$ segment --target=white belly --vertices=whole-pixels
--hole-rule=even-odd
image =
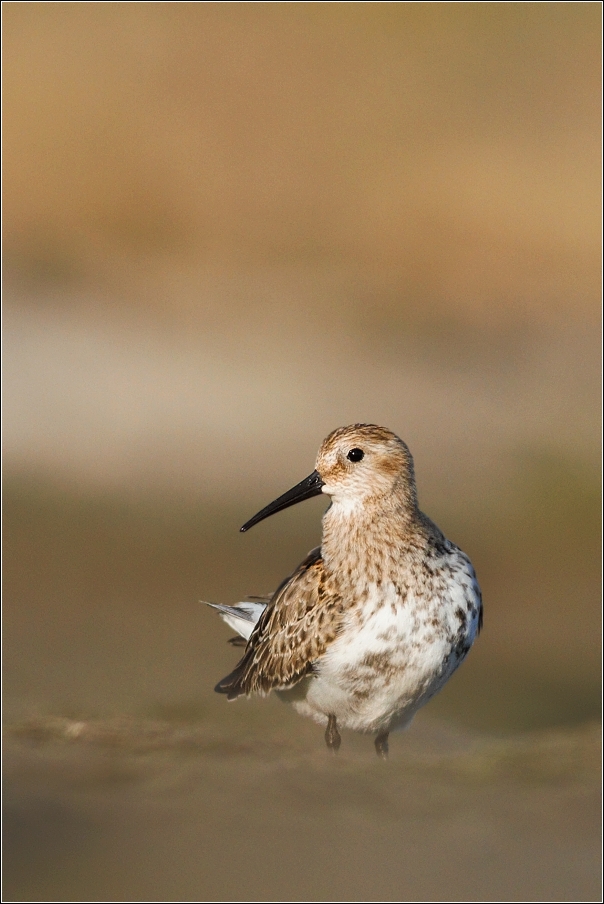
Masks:
[[[317,665],[316,674],[306,679],[302,685],[282,695],[289,698],[298,711],[324,724],[331,713],[336,716],[338,726],[368,732],[388,730],[408,724],[419,708],[443,686],[467,652],[476,634],[478,615],[468,611],[467,586],[452,586],[444,599],[416,599],[409,593],[402,602],[392,589],[372,593],[361,611],[351,613],[340,635]]]

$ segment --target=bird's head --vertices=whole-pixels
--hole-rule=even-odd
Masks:
[[[318,453],[315,471],[302,481],[259,512],[240,529],[245,531],[265,518],[294,504],[322,493],[330,496],[335,504],[352,509],[376,503],[395,495],[402,504],[412,508],[416,507],[416,491],[412,456],[406,444],[397,436],[387,429],[371,424],[356,424],[334,430],[323,442]]]

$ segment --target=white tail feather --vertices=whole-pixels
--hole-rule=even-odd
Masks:
[[[252,602],[241,602],[230,606],[219,604],[207,603],[205,604],[217,610],[222,619],[235,631],[246,640],[248,640],[263,611],[266,607],[266,603]]]

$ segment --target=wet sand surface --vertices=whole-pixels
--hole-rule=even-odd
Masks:
[[[599,731],[598,726],[496,739],[451,729],[427,716],[419,716],[407,734],[393,737],[390,760],[385,765],[374,756],[370,739],[345,736],[342,752],[335,758],[324,749],[320,730],[278,709],[276,701],[260,710],[252,705],[221,721],[99,720],[38,719],[8,727],[6,742],[5,895],[11,900],[531,900],[586,901],[599,899]]]

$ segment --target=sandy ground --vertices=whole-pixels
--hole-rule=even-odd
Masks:
[[[78,721],[65,719],[40,719],[10,726],[6,738],[5,897],[11,900],[336,900],[599,901],[600,826],[599,785],[599,731],[598,726],[498,739],[455,731],[422,715],[405,735],[394,737],[387,765],[375,758],[370,739],[345,737],[340,755],[329,756],[317,728],[280,711],[277,702],[233,713],[221,721],[149,720]]]

